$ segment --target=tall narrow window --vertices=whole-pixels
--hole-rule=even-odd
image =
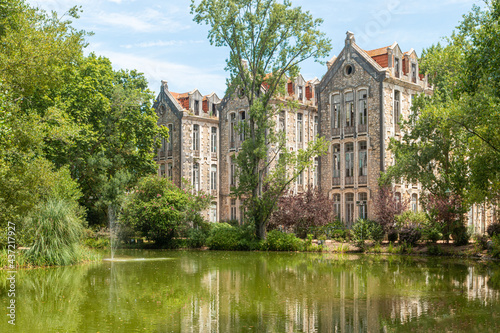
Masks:
[[[337,144],[333,146],[333,168],[332,172],[333,181],[333,185],[340,185],[340,172],[341,161],[340,150],[340,146],[341,145]]]
[[[354,94],[351,92],[349,92],[345,94],[345,126],[348,127],[353,127],[354,125],[354,102],[353,98]],[[346,130],[346,134],[354,132],[352,130]]]
[[[161,164],[160,167],[160,177],[165,177],[165,164]]]
[[[197,193],[200,189],[200,175],[199,164],[197,163],[193,163],[193,167],[192,184],[193,188]]]
[[[318,171],[319,165],[319,157],[315,157],[314,159],[313,170],[313,186],[316,187],[318,186],[319,182],[319,169]]]
[[[399,123],[401,111],[401,96],[400,91],[396,90],[394,92],[394,122],[396,131],[399,131]]]
[[[345,154],[345,177],[346,177],[345,181],[346,185],[354,184],[354,144],[352,143],[346,143],[345,148],[346,149]]]
[[[336,130],[340,128],[340,96],[341,95],[337,94],[332,96],[332,116],[331,114],[332,120],[332,127],[333,131],[332,135],[336,135],[340,134],[340,131]]]
[[[303,99],[303,86],[298,86],[298,98],[301,102]]]
[[[200,101],[196,100],[194,102],[194,113],[195,115],[199,115],[199,102]]]
[[[339,194],[334,194],[333,197],[333,207],[334,215],[340,222],[341,218],[341,195]]]
[[[236,165],[233,157],[231,157],[230,164],[230,184],[231,186],[235,186],[236,184]]]
[[[198,151],[200,146],[200,132],[199,125],[195,124],[193,126],[193,150]]]
[[[217,165],[211,165],[210,182],[210,186],[211,190],[217,190]]]
[[[363,142],[359,142],[359,157],[358,161],[359,165],[359,174],[358,172],[359,179],[359,183],[362,184],[366,184],[367,178],[366,180],[367,172],[367,142],[365,141],[361,141]]]
[[[412,81],[414,83],[416,83],[417,77],[417,67],[415,63],[412,63],[411,67],[411,71]]]
[[[214,102],[212,105],[211,115],[215,117],[217,117],[217,106]]]
[[[366,193],[363,192],[358,194],[358,198],[359,200],[358,204],[359,210],[359,216],[357,216],[361,219],[366,219],[367,217],[367,193]]]
[[[160,150],[161,152],[165,152],[168,140],[163,137],[161,137],[161,146]]]
[[[319,116],[318,118],[318,116],[314,116],[313,131],[313,136],[315,139],[318,135]]]
[[[217,151],[217,128],[215,127],[211,127],[211,151],[212,153],[216,153]]]
[[[347,193],[345,196],[345,201],[346,199],[345,205],[346,223],[349,228],[353,223],[354,207],[354,194],[352,193]]]
[[[281,111],[279,115],[279,131],[284,132],[286,132],[285,121],[285,112],[283,111]]]
[[[399,78],[400,76],[400,62],[399,58],[395,58],[394,61],[395,61],[394,64],[394,74],[396,78]]]
[[[402,204],[401,199],[401,194],[400,192],[396,192],[394,196],[395,201],[397,209],[399,209],[400,208]]]
[[[246,113],[247,112],[244,111],[240,112],[240,140],[242,143],[245,139],[245,125]]]
[[[231,199],[230,204],[231,202],[231,212],[230,217],[231,215],[231,220],[235,220],[237,219],[236,214],[236,199]]]
[[[361,132],[366,132],[367,128],[367,90],[360,90],[358,94],[359,94],[358,109],[358,131]]]
[[[303,185],[303,172],[300,172],[298,176],[297,177],[297,185]]]
[[[173,147],[172,143],[173,139],[173,124],[168,124],[169,137],[168,139],[167,148],[168,156],[172,156],[172,151]]]
[[[418,199],[417,194],[414,193],[413,195],[412,193],[411,206],[413,212],[417,212],[418,211],[418,207],[417,200]]]
[[[235,148],[236,136],[236,114],[231,112],[230,116],[229,139],[230,137],[230,148]]]
[[[303,114],[301,113],[297,113],[297,140],[300,144],[301,143],[303,142]]]
[[[210,222],[214,223],[217,222],[217,204],[216,202],[212,202],[210,208]]]
[[[167,166],[167,178],[172,181],[173,179],[173,167],[172,163],[168,163]]]

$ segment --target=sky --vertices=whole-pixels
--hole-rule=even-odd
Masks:
[[[198,89],[204,95],[214,92],[222,99],[226,85],[225,60],[229,53],[227,48],[211,46],[207,38],[208,26],[194,23],[189,7],[192,0],[27,0],[31,5],[63,15],[71,7],[80,6],[83,11],[78,20],[74,20],[72,25],[79,30],[91,31],[95,34],[87,38],[86,54],[92,52],[110,59],[115,69],[136,69],[144,74],[152,91],[158,94],[162,79],[167,81],[170,91],[181,93]],[[424,49],[441,41],[443,37],[449,36],[461,20],[463,15],[470,11],[473,5],[484,5],[483,0],[385,0],[381,1],[367,0],[292,0],[293,6],[300,6],[315,18],[322,18],[324,22],[320,29],[332,40],[332,50],[330,56],[323,60],[328,61],[331,57],[340,53],[344,45],[345,33],[351,30],[355,35],[356,43],[366,51],[390,45],[396,40],[404,52],[412,48],[420,55]],[[301,66],[301,72],[305,79],[321,78],[326,72],[326,66],[308,59]]]

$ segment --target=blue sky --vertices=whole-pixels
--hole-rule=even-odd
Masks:
[[[87,51],[108,57],[116,68],[136,69],[144,73],[148,80],[150,89],[157,94],[162,79],[168,81],[170,91],[182,93],[198,88],[203,95],[215,91],[221,98],[224,94],[226,74],[224,70],[228,49],[212,47],[207,40],[208,27],[197,25],[192,19],[189,7],[191,0],[27,0],[33,5],[46,10],[55,10],[61,15],[74,5],[82,6],[81,18],[72,24],[76,28],[94,32],[94,36],[89,37]],[[314,18],[324,18],[322,29],[332,41],[333,49],[327,60],[341,51],[344,44],[345,32],[349,30],[354,32],[357,44],[364,49],[368,50],[390,45],[396,40],[404,52],[413,47],[419,56],[423,49],[440,41],[441,37],[449,36],[464,14],[471,10],[473,4],[484,5],[482,0],[388,0],[384,1],[354,0],[292,0],[293,4],[311,12]],[[321,78],[326,71],[326,67],[313,61],[307,61],[302,64],[302,73],[306,80],[316,77]]]

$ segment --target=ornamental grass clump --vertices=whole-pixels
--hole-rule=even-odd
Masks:
[[[72,205],[65,201],[60,199],[49,199],[48,201],[41,204],[32,215],[27,218],[25,225],[29,233],[32,233],[34,241],[26,254],[29,260],[36,265],[68,265],[78,262],[80,255],[79,245],[83,230],[82,220],[74,210]]]

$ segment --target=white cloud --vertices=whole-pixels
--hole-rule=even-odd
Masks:
[[[157,31],[176,32],[189,28],[189,26],[170,17],[173,12],[174,14],[176,10],[169,12],[169,15],[153,9],[146,9],[139,13],[112,13],[101,11],[95,18],[95,23],[98,24],[108,25],[114,27],[125,28],[129,28],[135,31],[142,32],[153,32]]]
[[[169,87],[172,91],[181,92],[186,92],[198,88],[202,94],[207,94],[214,91],[222,98],[225,90],[225,77],[223,69],[217,70],[212,70],[201,67],[196,67],[150,58],[137,56],[129,54],[103,50],[100,50],[95,53],[109,58],[116,69],[120,68],[125,69],[136,69],[144,74],[148,80],[150,89],[157,92],[161,84],[161,80],[165,80],[169,82]]]
[[[175,46],[191,44],[200,44],[205,42],[202,40],[175,40],[163,41],[159,40],[161,41],[154,41],[131,44],[121,45],[121,47],[129,49],[134,48],[143,48],[154,47]]]

